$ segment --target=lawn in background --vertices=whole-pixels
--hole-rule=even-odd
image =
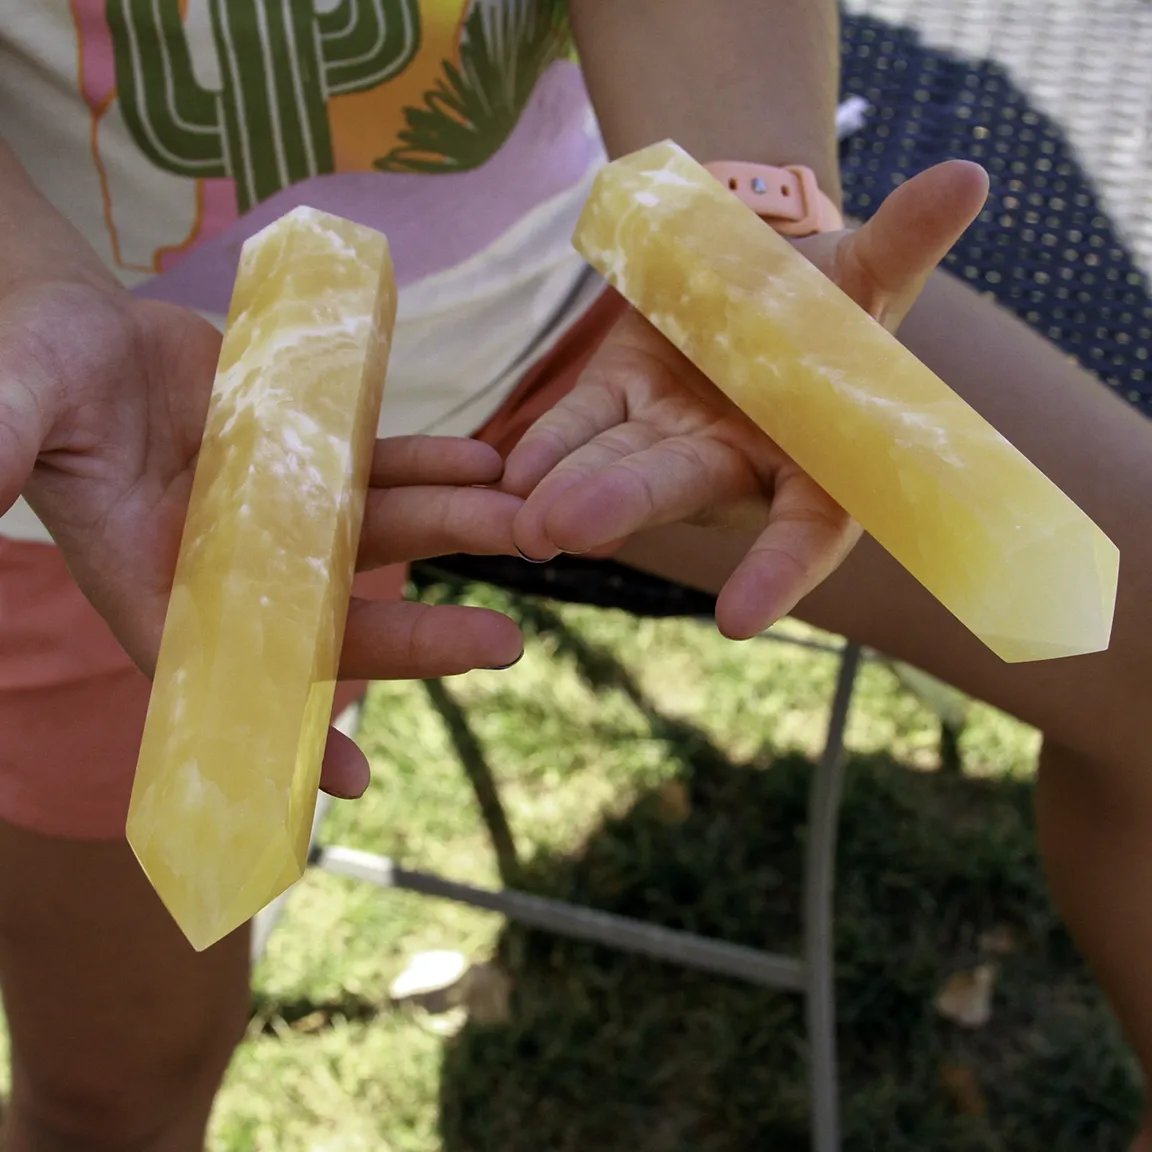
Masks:
[[[795,998],[509,927],[497,916],[313,873],[298,886],[256,977],[253,1024],[229,1075],[212,1127],[211,1152],[588,1152],[740,1152],[808,1148],[801,1006]],[[975,706],[959,745],[963,772],[940,770],[940,722],[882,665],[864,668],[849,730],[852,758],[843,810],[837,895],[837,946],[846,1150],[1121,1150],[1140,1103],[1135,1069],[1098,994],[1049,906],[1036,857],[1030,811],[1037,734],[989,709]],[[771,949],[794,949],[809,758],[819,752],[836,668],[833,657],[767,641],[729,644],[703,622],[645,621],[595,609],[531,607],[490,592],[481,601],[522,616],[530,634],[525,659],[509,672],[480,672],[447,682],[499,784],[521,858],[521,883],[534,890]],[[336,805],[324,837],[482,885],[499,882],[493,850],[441,714],[421,683],[374,686],[359,735],[376,773],[366,799]],[[415,952],[451,948],[479,961],[493,957],[512,982],[508,1019],[478,1023],[391,1006],[388,985]],[[966,1031],[940,1017],[933,1002],[945,981],[987,962],[997,970],[990,1022]]]

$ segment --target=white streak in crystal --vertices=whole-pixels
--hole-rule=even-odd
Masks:
[[[955,453],[946,429],[926,412],[909,411],[903,401],[884,397],[865,390],[854,383],[845,371],[838,371],[806,358],[802,362],[808,369],[825,377],[835,390],[863,412],[870,408],[879,413],[887,426],[892,427],[898,442],[905,446],[926,449],[942,460],[956,467],[961,467],[963,462]]]

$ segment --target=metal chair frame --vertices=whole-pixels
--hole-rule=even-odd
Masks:
[[[331,800],[321,794],[314,820],[309,864],[324,871],[390,889],[400,889],[493,911],[526,926],[604,945],[684,967],[734,977],[753,984],[803,994],[808,1041],[813,1152],[839,1152],[840,1137],[836,1043],[833,900],[838,821],[845,765],[845,734],[859,666],[869,655],[857,644],[830,645],[771,630],[764,637],[838,654],[839,668],[823,751],[814,768],[810,787],[802,891],[803,944],[800,957],[760,950],[552,899],[547,899],[511,888],[489,889],[463,883],[429,872],[407,868],[387,857],[323,842],[321,833]],[[285,893],[255,918],[252,948],[254,961],[262,955],[289,894]],[[351,736],[359,720],[358,708],[343,717],[340,726]]]

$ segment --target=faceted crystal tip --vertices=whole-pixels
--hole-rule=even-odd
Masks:
[[[296,824],[311,826],[306,813],[293,814],[283,795],[265,783],[254,788],[246,800],[238,801],[198,773],[193,764],[135,795],[129,814],[126,836],[143,870],[194,949],[203,950],[236,929],[302,876],[306,862],[307,843],[291,831]],[[183,811],[184,820],[160,822],[158,814],[174,810]]]
[[[1022,585],[1015,610],[999,611],[995,622],[976,609],[972,615],[977,636],[1003,660],[1010,663],[1056,659],[1105,651],[1110,643],[1119,574],[1119,551],[1113,542],[1085,517],[1069,524],[1026,559],[1031,570],[1040,574],[1033,586]]]
[[[280,864],[280,871],[272,880],[252,880],[268,872],[258,865],[246,882],[240,877],[208,894],[201,878],[175,877],[161,860],[137,852],[137,859],[153,887],[161,894],[163,903],[195,951],[204,951],[250,920],[270,902],[302,877],[304,869],[285,857],[283,848],[279,845],[271,850]]]

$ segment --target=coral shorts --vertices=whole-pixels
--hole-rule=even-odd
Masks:
[[[88,840],[117,839],[123,835],[133,772],[149,694],[149,682],[131,663],[101,619],[78,590],[54,545],[0,538],[0,819],[46,835]],[[506,455],[529,426],[571,388],[581,370],[623,308],[620,298],[607,292],[524,379],[498,412],[477,435]],[[379,599],[401,597],[407,571],[400,566],[358,576],[356,594]],[[337,687],[337,712],[363,694],[364,683],[344,682]]]

